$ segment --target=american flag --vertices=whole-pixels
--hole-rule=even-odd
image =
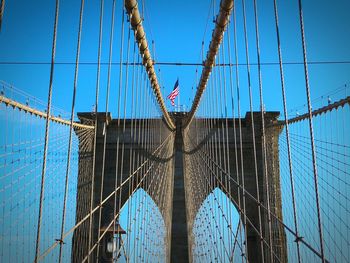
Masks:
[[[170,99],[172,106],[176,106],[175,105],[174,101],[177,96],[178,96],[179,92],[179,81],[178,78],[174,86],[173,91],[166,97],[169,99]]]

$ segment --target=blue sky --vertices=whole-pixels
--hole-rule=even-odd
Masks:
[[[180,62],[201,63],[202,40],[204,40],[204,53],[206,53],[214,26],[213,19],[213,4],[214,14],[218,12],[219,1],[154,1],[146,0],[144,9],[140,2],[140,11],[145,10],[145,19],[144,24],[149,44],[154,40],[155,46],[155,60],[161,62]],[[0,62],[50,62],[54,7],[55,1],[36,0],[32,1],[17,0],[6,2],[3,26],[0,36]],[[350,7],[350,3],[345,0],[335,1],[304,1],[304,11],[308,56],[308,61],[350,61],[350,51],[348,47],[350,36],[350,19],[347,14]],[[45,101],[47,96],[49,77],[49,65],[0,64],[0,79]],[[80,1],[61,1],[59,21],[56,61],[74,63],[75,57]],[[297,1],[278,1],[283,58],[284,62],[302,62],[302,56],[297,8]],[[349,82],[350,64],[318,64],[309,66],[311,91],[312,98],[316,98]],[[180,103],[189,107],[194,93],[191,87],[196,87],[196,66],[159,66],[161,74],[157,77],[161,81],[163,96],[169,94],[177,78],[180,80]],[[263,63],[278,62],[274,22],[273,1],[258,1],[261,45],[261,59]],[[86,1],[84,15],[80,62],[97,62],[99,1]],[[74,65],[55,65],[53,104],[68,111],[70,107],[74,73]],[[90,111],[94,102],[96,75],[96,65],[81,65],[79,68],[77,102],[76,111]],[[305,93],[303,69],[302,65],[284,65],[288,104],[289,109],[305,104]],[[281,110],[281,96],[278,65],[263,65],[262,70],[265,103],[267,110]],[[250,61],[256,64],[255,33],[253,16],[252,1],[246,1],[247,8],[248,40]],[[111,12],[111,0],[105,0],[102,61],[107,63]],[[239,63],[245,63],[242,11],[242,1],[236,1]],[[113,62],[118,63],[120,59],[119,55],[121,28],[121,2],[117,1],[114,49]],[[112,69],[110,109],[115,117],[119,74],[119,69],[116,64]],[[244,66],[240,66],[243,108],[243,112],[248,110],[246,70]],[[107,65],[102,66],[100,105],[102,111],[104,106],[107,72]],[[254,109],[258,109],[259,105],[257,91],[258,86],[256,66],[252,66],[252,87],[254,94]],[[168,100],[168,110],[173,110]],[[199,76],[202,69],[198,67]]]
[[[54,7],[55,1],[41,0],[32,1],[17,0],[7,1],[2,29],[0,33],[0,79],[46,102],[49,83],[49,65],[45,63],[50,61]],[[206,54],[214,25],[212,16],[218,12],[219,1],[208,0],[204,1],[155,1],[145,0],[145,9],[140,3],[140,9],[146,11],[144,25],[150,45],[153,39],[155,46],[155,62],[178,62],[201,63],[202,41],[204,41],[204,52]],[[308,56],[309,62],[331,62],[350,61],[349,41],[350,37],[350,2],[346,0],[326,1],[304,0],[304,11]],[[305,110],[305,89],[303,68],[301,47],[297,7],[297,0],[292,1],[278,1],[283,59],[286,63],[294,62],[298,64],[284,66],[287,96],[289,109],[300,108],[300,114]],[[84,16],[80,62],[92,62],[92,65],[80,64],[79,71],[76,111],[91,111],[94,100],[96,77],[97,48],[98,44],[99,1],[86,1]],[[273,1],[258,1],[261,45],[262,72],[266,109],[282,111],[280,82],[278,65],[264,64],[278,62],[274,22]],[[75,57],[80,1],[62,0],[59,21],[56,62],[61,63],[74,63]],[[311,95],[314,101],[322,95],[350,83],[350,63],[333,63],[319,64],[309,64]],[[155,66],[162,73],[158,76],[164,97],[170,93],[177,78],[179,78],[181,103],[189,107],[196,87],[196,68],[200,76],[201,67],[191,66]],[[74,64],[59,64],[55,66],[53,93],[53,105],[70,111],[74,72]],[[253,16],[252,1],[246,1],[250,63],[256,63],[255,32]],[[104,19],[102,61],[107,63],[112,0],[105,0],[105,15]],[[239,63],[245,63],[242,11],[241,1],[237,1],[237,28]],[[119,54],[121,30],[121,1],[117,1],[113,63],[119,64],[120,59]],[[119,69],[115,64],[112,69],[110,109],[116,118],[117,112]],[[242,115],[249,109],[248,101],[247,76],[245,65],[239,65],[242,97]],[[257,74],[257,66],[251,66],[254,110],[259,110]],[[107,76],[107,66],[103,64],[101,75],[100,111],[104,110]],[[333,100],[346,95],[345,89],[340,89]],[[325,104],[327,99],[316,100],[315,107]],[[167,109],[173,110],[168,100]],[[29,64],[33,62],[43,64]]]

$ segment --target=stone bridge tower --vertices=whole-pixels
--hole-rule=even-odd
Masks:
[[[166,159],[158,159],[140,145],[135,145],[129,135],[132,126],[131,121],[127,119],[124,132],[122,126],[108,114],[106,119],[106,113],[98,113],[96,154],[95,161],[94,194],[93,207],[97,206],[100,200],[100,195],[102,180],[102,164],[104,166],[103,199],[114,190],[116,174],[117,140],[125,145],[124,155],[129,157],[130,151],[137,153],[142,160],[150,158],[160,163],[169,162],[171,168],[165,171],[167,179],[166,187],[170,196],[168,204],[164,207],[160,207],[156,196],[152,196],[152,191],[148,192],[150,196],[159,207],[167,230],[167,249],[166,254],[169,262],[191,262],[191,249],[192,245],[191,232],[194,218],[186,212],[186,194],[185,180],[189,176],[186,167],[186,161],[189,155],[196,153],[204,142],[199,142],[196,149],[186,149],[184,142],[189,138],[183,130],[182,125],[187,113],[176,113],[172,114],[177,127],[176,131],[171,135],[170,131],[161,133],[155,143],[159,144],[168,136],[172,137],[169,145],[172,149],[172,153]],[[245,186],[247,191],[255,196],[258,189],[260,195],[261,203],[266,206],[266,183],[264,174],[262,144],[261,121],[261,113],[254,111],[255,136],[256,140],[259,188],[256,190],[255,172],[253,162],[252,124],[249,112],[241,121],[242,125],[242,142],[244,162]],[[270,125],[277,123],[278,112],[266,112],[265,116],[266,130],[268,173],[271,210],[282,220],[282,209],[279,172],[279,164],[278,141],[282,126]],[[90,153],[79,157],[79,166],[76,221],[80,220],[90,212],[90,196],[92,179],[92,148]],[[266,263],[271,261],[267,252],[263,256],[260,246],[260,238],[254,229],[247,224],[246,240],[249,253],[249,262],[261,262],[264,256]],[[88,250],[88,221],[83,226],[75,231],[73,239],[73,252],[72,258],[73,262],[80,262]],[[282,262],[287,262],[286,236],[283,228],[273,220],[272,225],[273,249]],[[238,125],[238,118],[228,121],[229,132],[230,166],[232,177],[236,176],[233,128],[233,120]],[[258,227],[258,204],[246,197],[246,213],[254,225]],[[103,205],[101,227],[112,220],[114,199],[112,198]],[[127,178],[132,170],[130,166],[129,158],[123,158],[124,162],[121,167],[123,180]],[[100,262],[111,262],[111,255],[105,252],[104,243],[100,242]],[[210,139],[220,128],[225,119],[216,119],[216,125],[204,140]],[[93,243],[97,241],[98,225],[98,212],[93,218]],[[119,202],[123,204],[127,201],[131,189],[127,186],[123,188]],[[95,120],[95,116],[91,113],[78,113],[81,122]],[[231,195],[233,203],[238,202],[237,185],[231,184]],[[265,212],[262,218],[263,236],[267,237],[268,219]],[[161,125],[162,119],[155,119],[152,126],[155,130]],[[197,129],[190,132],[199,134],[203,132]],[[104,146],[106,148],[105,162],[103,163]],[[104,132],[107,132],[106,141],[104,145]],[[133,120],[135,124],[143,120]],[[239,146],[239,138],[237,134],[236,139]],[[134,182],[133,188],[137,187],[137,182]],[[79,246],[79,250],[74,248]]]

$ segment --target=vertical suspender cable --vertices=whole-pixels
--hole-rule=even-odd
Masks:
[[[135,71],[137,68],[135,70],[136,61],[136,44],[134,41],[133,52],[133,66],[131,94],[131,108],[130,106],[131,111],[130,116],[131,116],[130,137],[131,145],[130,143],[129,156],[129,173],[130,175],[133,171],[134,161],[133,140],[134,134],[133,128],[134,130],[134,120],[133,116],[134,112],[134,90],[136,77]],[[133,202],[129,203],[128,208],[127,231],[127,232],[129,236],[127,236],[127,249],[128,253],[127,257],[126,262],[129,263],[130,257],[130,250],[131,228],[131,220],[132,206]],[[134,181],[134,175],[129,181],[129,198],[131,198],[132,197]]]
[[[235,67],[236,77],[237,99],[237,105],[239,125],[239,133],[240,155],[241,172],[242,186],[242,193],[243,211],[243,215],[245,240],[244,245],[245,243],[245,256],[243,252],[242,255],[242,263],[243,261],[243,257],[249,258],[248,256],[247,237],[246,239],[247,233],[247,227],[246,204],[246,194],[244,176],[244,170],[243,145],[242,138],[243,140],[242,133],[241,113],[240,96],[239,74],[238,63],[238,52],[237,37],[236,14],[236,7],[234,4],[233,9],[234,32],[234,36],[235,58]],[[242,216],[242,212],[240,210],[240,217]],[[242,233],[241,236],[242,238]]]
[[[115,179],[114,177],[115,182],[114,191],[118,186],[118,182],[119,164],[124,161],[119,162],[120,156],[119,157],[120,133],[120,104],[121,100],[122,80],[123,76],[122,65],[124,45],[124,3],[121,6],[121,31],[119,59],[120,59],[119,64],[119,79],[117,105],[117,125],[116,129],[117,131],[116,135],[117,139],[116,145],[115,174]],[[115,218],[119,212],[121,205],[122,190],[121,188],[119,194],[118,209],[117,213],[117,200],[118,192],[116,191],[114,192],[113,213],[112,220],[115,221]],[[113,262],[115,259],[115,253],[116,247],[113,245],[112,252]],[[115,229],[116,224],[113,222],[113,238],[114,238],[116,227]],[[120,185],[122,181],[122,164],[121,164],[120,177]]]
[[[142,24],[142,20],[138,9],[138,5],[136,0],[124,0],[125,7],[130,17],[130,23],[135,33],[135,37],[138,44],[140,53],[142,56],[142,62],[145,67],[148,77],[151,83],[154,94],[156,97],[159,105],[163,113],[165,121],[170,129],[174,131],[175,127],[171,118],[166,109],[165,104],[163,98],[161,94],[160,88],[154,68],[145,33]]]
[[[101,179],[101,184],[99,204],[98,227],[97,240],[101,239],[100,238],[100,233],[102,213],[102,207],[101,203],[103,199],[103,194],[105,170],[106,146],[108,118],[108,109],[110,90],[111,68],[112,68],[113,48],[114,28],[115,10],[116,0],[113,0],[112,5],[112,10],[111,27],[110,32],[109,55],[108,67],[107,80],[107,86],[105,106],[105,117],[103,129],[103,151],[102,156]],[[98,263],[99,255],[99,251],[100,247],[98,244],[96,251],[96,260]]]
[[[216,73],[217,77],[215,79],[215,88],[216,92],[219,88],[218,96],[213,96],[214,100],[215,107],[218,111],[216,121],[216,127],[217,131],[215,134],[215,142],[214,140],[215,145],[216,161],[220,166],[220,168],[222,164],[221,151],[221,147],[219,150],[219,147],[221,139],[221,134],[220,127],[221,127],[219,119],[222,118],[222,110],[221,106],[222,100],[221,102],[222,97],[221,86],[221,72],[219,67],[216,67]],[[213,188],[214,202],[217,198],[217,202],[220,206],[221,197],[216,197],[214,193],[214,188],[219,187],[222,181],[222,171],[217,167],[216,175],[216,179],[214,179],[216,184]],[[220,216],[220,212],[217,205],[216,207],[215,205],[215,209],[217,212],[218,222],[216,222],[216,226],[218,234],[218,243],[223,240],[221,236],[221,232],[219,227],[221,218]],[[221,253],[221,257],[224,258],[224,244],[223,242],[222,246],[220,242],[221,247],[220,251]],[[220,61],[220,52],[218,52],[218,56],[216,58],[218,62],[219,65]],[[214,93],[214,88],[213,91]],[[219,176],[220,173],[220,178]]]
[[[70,127],[69,136],[68,148],[67,157],[67,161],[65,181],[64,203],[63,205],[62,216],[61,233],[59,243],[60,243],[59,256],[59,262],[62,262],[63,237],[65,224],[66,207],[68,190],[70,166],[70,160],[71,154],[73,129],[74,113],[76,97],[76,93],[78,78],[79,61],[80,55],[80,48],[82,28],[83,16],[84,4],[84,0],[81,0],[80,14],[79,21],[79,27],[78,31],[77,48],[76,55],[75,70],[73,88],[73,93],[71,111]]]
[[[100,0],[100,12],[99,31],[98,54],[97,74],[96,81],[95,105],[94,113],[95,115],[94,133],[94,137],[93,156],[91,185],[90,200],[89,228],[88,241],[88,251],[91,248],[93,223],[93,216],[92,212],[94,204],[94,184],[95,178],[96,154],[97,140],[98,118],[97,114],[98,110],[98,102],[100,83],[100,74],[101,62],[102,42],[103,24],[104,4],[104,0]],[[88,256],[88,263],[90,262],[90,256]]]
[[[261,114],[262,132],[262,146],[263,164],[264,172],[266,187],[266,196],[267,206],[268,230],[268,234],[270,250],[270,260],[273,261],[273,257],[272,248],[273,250],[272,241],[272,232],[271,221],[270,206],[269,179],[267,167],[266,144],[265,128],[265,124],[264,113],[265,115],[263,96],[263,89],[262,85],[261,66],[260,53],[259,28],[258,17],[257,2],[258,1],[254,0],[254,10],[255,26],[256,44],[258,64],[258,77],[259,85],[260,107]]]
[[[298,263],[301,259],[300,250],[300,245],[299,243],[300,239],[298,230],[297,211],[296,203],[295,199],[295,195],[294,178],[291,151],[289,132],[288,110],[287,110],[285,88],[283,68],[282,57],[280,38],[279,26],[278,19],[278,11],[277,4],[276,0],[274,0],[274,6],[275,20],[277,39],[278,48],[279,62],[280,73],[281,83],[283,102],[284,114],[285,118],[286,134],[287,145],[288,159],[290,179],[292,199],[293,211],[293,215],[296,237],[297,251]]]
[[[230,181],[229,181],[227,177],[231,174],[230,163],[229,142],[228,121],[227,100],[226,71],[224,68],[223,72],[224,92],[224,98],[225,102],[224,106],[225,118],[224,143],[223,147],[225,151],[224,157],[225,161],[226,170],[227,174],[225,176],[225,180],[224,185],[227,190],[231,193]],[[225,198],[226,210],[226,214],[228,214],[228,226],[227,224],[228,229],[232,232],[231,219],[232,219],[231,210],[228,200],[228,198]],[[224,41],[223,39],[222,54],[222,63],[225,63],[225,54],[224,50],[225,48]],[[229,244],[228,246],[230,252],[232,245],[232,236],[230,233],[229,242],[228,240]],[[229,253],[229,259],[231,255]]]
[[[203,93],[205,89],[211,72],[215,61],[215,57],[221,43],[224,31],[228,22],[233,6],[233,0],[222,0],[220,3],[220,11],[215,21],[216,25],[212,35],[212,39],[210,43],[203,69],[194,100],[193,104],[186,121],[184,127],[187,127],[191,122],[197,109]]]
[[[228,189],[224,182],[224,177],[225,175],[226,178],[227,174],[224,175],[223,171],[227,173],[226,160],[225,136],[225,131],[224,127],[225,123],[223,122],[224,117],[226,121],[226,113],[224,109],[226,102],[224,105],[224,99],[226,99],[226,95],[223,90],[226,88],[225,75],[225,67],[218,67],[219,75],[219,98],[220,116],[220,120],[219,124],[221,127],[221,138],[220,135],[220,128],[218,125],[219,135],[218,149],[219,153],[219,160],[220,166],[223,166],[223,168],[220,172],[220,185],[225,187],[225,189]],[[220,236],[221,241],[222,239],[224,251],[231,251],[226,249],[225,238],[225,227],[224,229],[225,220],[224,205],[223,195],[219,194],[218,198],[220,199],[219,207],[218,207],[221,212],[221,222],[220,222],[222,229]],[[222,60],[220,60],[220,51],[218,57],[218,61],[222,63],[224,60],[224,41],[223,39],[221,51]],[[231,254],[227,253],[227,258],[229,258]],[[227,209],[227,204],[226,207]],[[225,113],[225,117],[224,116]]]
[[[237,134],[235,116],[234,92],[233,87],[233,76],[231,58],[231,51],[230,36],[230,32],[231,31],[227,30],[228,35],[227,40],[228,38],[228,53],[230,69],[230,81],[231,97],[232,111],[233,131],[234,141],[235,161],[237,188],[238,203],[239,221],[239,226],[243,225],[242,224],[241,200],[241,196],[240,191],[241,193],[239,175],[238,157],[238,153],[237,148],[238,148],[237,141]],[[235,51],[236,61],[235,66],[236,64],[236,83],[237,87],[239,86],[238,67],[238,60],[237,51]],[[242,236],[241,227],[239,228],[240,234],[241,238]],[[232,252],[232,258],[234,257],[233,253],[235,252]],[[236,47],[236,40],[235,42],[235,49]],[[233,13],[234,15],[234,10]]]
[[[247,72],[248,84],[249,98],[250,110],[252,130],[253,154],[254,160],[254,166],[256,186],[257,203],[258,211],[259,231],[261,254],[262,255],[264,255],[264,249],[262,234],[262,230],[261,209],[260,196],[258,175],[257,166],[256,146],[255,133],[255,127],[253,109],[252,89],[251,85],[250,64],[249,58],[248,41],[247,31],[246,18],[246,13],[245,0],[242,0],[244,28],[245,48],[246,60]],[[264,263],[264,256],[262,258],[262,262]],[[246,235],[247,237],[247,232]]]
[[[302,1],[298,0],[300,26],[300,29],[302,38],[303,60],[305,80],[305,86],[307,98],[308,112],[309,125],[311,145],[312,153],[313,171],[314,175],[315,193],[316,202],[317,210],[318,223],[321,254],[322,262],[325,262],[324,248],[323,231],[321,216],[320,199],[319,195],[318,182],[318,173],[316,159],[316,152],[315,147],[313,127],[312,114],[312,109],[310,95],[310,90],[308,74],[307,56],[306,51],[306,46],[304,26],[302,6]]]
[[[118,186],[118,169],[120,164],[120,178],[119,183],[121,184],[123,180],[124,146],[125,120],[125,116],[124,114],[124,119],[122,135],[123,136],[121,158],[119,158],[120,138],[121,134],[120,133],[120,116],[121,106],[120,104],[121,100],[122,80],[123,76],[122,67],[123,56],[124,44],[124,22],[125,18],[124,9],[124,3],[121,7],[122,14],[121,29],[122,33],[121,40],[120,54],[119,71],[119,77],[118,100],[118,111],[117,134],[117,147],[116,151],[117,151],[115,183],[115,190]],[[120,215],[120,211],[122,204],[122,200],[121,202],[122,197],[123,185],[121,185],[119,190],[119,194],[118,211],[116,211],[117,207],[117,192],[115,192],[114,197],[114,202],[113,206],[114,206],[113,218],[119,214],[118,219]],[[126,87],[128,83],[128,66],[129,60],[130,38],[130,29],[129,27],[128,34],[127,59],[125,85]],[[115,229],[116,225],[117,224],[113,223],[113,232],[115,235]],[[113,256],[115,253],[115,247],[113,247]],[[124,110],[125,106],[126,101],[124,101]],[[125,113],[125,109],[124,112]]]
[[[39,204],[39,208],[38,221],[37,230],[36,243],[35,260],[33,261],[37,262],[40,255],[40,238],[41,230],[42,212],[43,208],[44,190],[45,180],[47,155],[49,139],[49,133],[50,119],[49,117],[51,113],[52,88],[53,84],[54,66],[55,54],[56,50],[57,28],[58,24],[59,6],[59,0],[56,0],[55,18],[54,23],[54,27],[52,47],[51,64],[50,73],[49,90],[48,95],[47,110],[47,114],[45,132],[45,139],[44,146],[43,161],[41,179],[40,199]],[[3,0],[3,5],[5,1]]]

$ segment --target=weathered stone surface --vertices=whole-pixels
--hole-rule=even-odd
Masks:
[[[176,126],[177,126],[174,145],[175,153],[175,162],[174,181],[173,206],[171,234],[171,262],[189,262],[188,236],[187,221],[186,209],[185,190],[184,178],[183,155],[183,144],[182,127],[181,118],[176,120]]]

